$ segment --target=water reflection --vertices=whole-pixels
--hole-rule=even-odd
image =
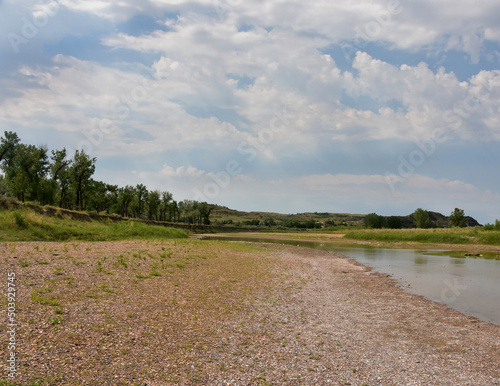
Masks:
[[[414,259],[414,264],[419,265],[424,265],[428,263],[428,259],[427,256],[420,255],[416,255]]]
[[[462,258],[451,258],[450,261],[452,264],[457,265],[466,265],[467,263],[467,261],[465,257],[460,257]]]

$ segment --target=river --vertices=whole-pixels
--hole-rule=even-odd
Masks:
[[[378,272],[390,275],[407,291],[423,296],[433,301],[440,302],[462,313],[476,317],[480,320],[500,325],[500,260],[466,257],[452,257],[441,250],[441,255],[430,254],[440,252],[436,250],[378,248],[362,246],[340,246],[334,243],[307,241],[283,240],[247,237],[234,237],[202,236],[208,239],[221,239],[225,240],[276,243],[313,248],[342,254],[353,258],[363,265],[371,267]]]

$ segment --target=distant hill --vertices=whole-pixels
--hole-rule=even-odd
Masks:
[[[284,214],[272,212],[260,212],[256,211],[248,212],[235,210],[224,206],[214,205],[210,218],[212,224],[234,224],[257,225],[278,225],[293,222],[299,222],[304,223],[313,221],[322,225],[320,227],[337,226],[364,226],[365,214],[332,213],[324,212],[309,212],[293,214]],[[449,217],[437,212],[428,211],[429,217],[428,228],[435,228],[440,227],[444,228],[449,226]],[[415,228],[415,218],[413,213],[406,216],[384,216],[387,220],[391,217],[395,217],[399,219],[401,223],[401,228]],[[466,227],[482,226],[473,218],[468,216],[466,219]]]
[[[223,223],[227,224],[236,223],[255,222],[259,221],[259,224],[269,223],[271,220],[275,223],[290,222],[296,221],[301,222],[315,221],[327,226],[332,225],[341,225],[350,226],[363,225],[365,215],[361,214],[334,213],[320,212],[311,212],[292,214],[284,214],[272,212],[260,212],[256,211],[248,212],[240,211],[217,205],[214,205],[210,217],[211,223]]]
[[[449,226],[449,217],[437,212],[428,211],[429,219],[428,228],[445,228]],[[402,228],[413,228],[415,225],[415,218],[413,213],[406,216],[395,216],[400,218],[402,223]],[[481,226],[478,221],[473,218],[469,216],[466,216],[466,226],[469,227]]]

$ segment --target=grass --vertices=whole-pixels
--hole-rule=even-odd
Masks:
[[[138,240],[187,238],[189,234],[186,230],[147,224],[134,221],[128,221],[114,222],[102,220],[82,221],[71,219],[46,216],[37,213],[31,208],[26,207],[15,210],[0,210],[0,239],[7,241],[64,241],[71,240],[94,241],[128,240],[133,239]]]
[[[51,296],[45,297],[38,295],[38,291],[36,292],[32,292],[30,295],[31,300],[36,303],[44,304],[48,304],[51,306],[55,307],[60,306],[60,301],[57,299]]]
[[[49,320],[50,324],[54,325],[59,324],[62,322],[62,318],[61,316],[57,316],[57,317],[52,318]]]
[[[486,231],[479,228],[452,228],[448,229],[419,229],[397,230],[362,230],[347,232],[344,237],[347,239],[376,241],[387,242],[413,242],[437,244],[473,244],[500,245],[500,231]]]

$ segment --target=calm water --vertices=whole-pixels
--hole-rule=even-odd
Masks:
[[[492,260],[477,258],[460,258],[448,256],[427,255],[430,251],[407,249],[390,249],[367,247],[344,247],[329,243],[301,241],[290,241],[260,238],[224,237],[223,240],[267,242],[296,245],[340,253],[348,256],[367,266],[373,267],[376,271],[391,275],[409,292],[421,295],[434,301],[443,303],[465,314],[477,317],[478,319],[500,325],[500,260]],[[207,236],[212,239],[217,237]]]

